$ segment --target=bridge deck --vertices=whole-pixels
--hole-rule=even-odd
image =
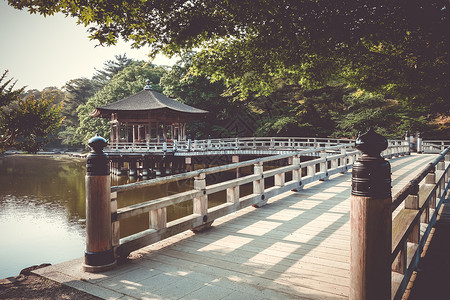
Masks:
[[[131,261],[103,274],[91,274],[82,272],[80,259],[38,270],[35,272],[47,277],[104,298],[115,299],[121,298],[126,299],[140,298],[145,299],[347,299],[349,294],[350,196],[351,173],[332,177],[329,181],[319,182],[306,186],[301,192],[289,192],[270,200],[265,207],[257,209],[250,207],[216,221],[212,229],[198,234],[187,232],[135,252]],[[423,154],[403,157],[391,160],[394,194],[421,169],[436,156]]]

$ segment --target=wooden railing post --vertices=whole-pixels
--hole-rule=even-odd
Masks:
[[[87,158],[86,191],[86,248],[83,269],[87,272],[101,272],[110,269],[116,265],[115,255],[112,246],[111,204],[111,184],[109,164],[109,158],[102,150],[107,144],[106,140],[99,135],[90,139],[88,143],[92,150]]]
[[[114,250],[120,245],[120,223],[118,219],[117,208],[118,208],[117,201],[117,192],[112,192],[110,198],[111,196],[111,222],[112,246]],[[114,253],[116,257],[117,257],[116,253]]]
[[[256,207],[260,207],[264,206],[267,202],[268,199],[265,199],[264,190],[264,181],[263,168],[263,164],[262,162],[258,162],[254,164],[254,174],[260,176],[257,180],[253,181],[253,193],[259,195],[261,195],[260,201],[259,201],[252,206]]]
[[[391,299],[391,263],[392,221],[391,206],[392,202],[391,189],[390,164],[380,156],[381,151],[387,148],[387,142],[385,138],[370,129],[367,133],[359,137],[356,141],[356,147],[364,153],[354,164],[352,172],[351,217],[351,248],[350,271],[350,300]]]
[[[417,153],[421,154],[423,151],[423,140],[421,135],[419,131],[417,134],[417,146],[416,144]]]
[[[407,155],[410,155],[411,149],[411,140],[413,139],[411,139],[409,131],[406,131],[405,137],[405,141],[407,142],[408,151]]]
[[[299,155],[297,155],[292,158],[292,165],[296,166],[297,168],[292,171],[292,179],[296,182],[298,183],[298,187],[293,190],[298,191],[300,191],[303,187],[302,183],[301,182],[301,159]]]
[[[326,150],[324,150],[320,152],[320,156],[321,158],[325,158],[325,161],[321,162],[320,165],[320,172],[324,174],[324,176],[321,180],[321,181],[325,181],[328,180],[328,163]]]
[[[161,208],[150,211],[149,215],[150,219],[150,226],[152,229],[159,230],[167,227],[167,216],[166,207],[162,207],[164,208]]]
[[[202,195],[193,199],[193,213],[202,216],[202,225],[196,227],[192,229],[194,232],[201,231],[208,229],[211,226],[212,222],[211,220],[209,223],[207,214],[208,210],[208,197],[206,193],[206,173],[201,173],[194,178],[194,189],[197,190],[202,191]]]

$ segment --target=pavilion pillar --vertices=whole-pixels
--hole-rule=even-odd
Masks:
[[[116,145],[118,146],[120,139],[120,123],[117,119],[116,126],[116,137],[115,142],[116,140]]]
[[[182,140],[186,140],[186,123],[180,123],[181,129],[181,134]]]
[[[114,125],[112,119],[110,122],[110,145],[112,146],[114,143]],[[113,117],[112,118],[113,120]]]
[[[125,132],[125,142],[128,142],[129,141],[128,128],[128,124],[129,123],[125,122],[125,130],[124,128]]]
[[[167,141],[167,135],[166,126],[167,125],[163,124],[163,138],[166,143]]]

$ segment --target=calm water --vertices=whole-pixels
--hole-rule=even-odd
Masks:
[[[65,156],[48,156],[19,155],[0,157],[0,278],[18,275],[21,269],[34,265],[45,263],[54,264],[83,256],[85,248],[85,160],[72,158]],[[193,181],[187,180],[144,189],[118,194],[118,208],[192,189]],[[149,224],[149,218],[146,214],[121,221],[120,226],[121,237],[126,236],[148,228]],[[187,215],[192,213],[192,200],[178,205],[167,208],[168,221]],[[225,202],[226,197],[225,192],[220,192],[209,196],[209,207]],[[112,185],[119,185],[135,181],[123,176],[122,177],[112,176]],[[218,178],[207,178],[208,183],[234,178],[235,173],[229,174],[220,174]],[[241,187],[241,196],[251,192],[251,184]]]
[[[18,275],[23,268],[42,263],[56,263],[82,256],[84,252],[85,244],[84,221],[85,217],[84,162],[63,157],[59,158],[36,156],[7,156],[0,159],[0,278]]]
[[[57,263],[83,256],[85,247],[85,161],[62,156],[55,157],[18,155],[12,156],[0,157],[0,278],[18,275],[23,268],[42,263]],[[191,181],[187,181],[119,194],[118,205],[121,207],[182,191],[189,189],[192,185]],[[121,222],[121,235],[125,236],[139,231],[148,228],[148,216],[144,215]],[[168,218],[173,219],[192,210],[192,203],[175,207],[168,208]],[[118,185],[130,182],[127,177],[112,177],[112,185]]]

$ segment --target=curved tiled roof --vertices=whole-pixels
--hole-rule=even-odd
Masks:
[[[97,115],[107,112],[122,111],[147,111],[151,110],[164,109],[164,108],[183,113],[196,114],[201,114],[208,113],[208,111],[202,110],[179,102],[167,97],[160,93],[148,89],[144,89],[136,94],[110,104],[97,108]]]

